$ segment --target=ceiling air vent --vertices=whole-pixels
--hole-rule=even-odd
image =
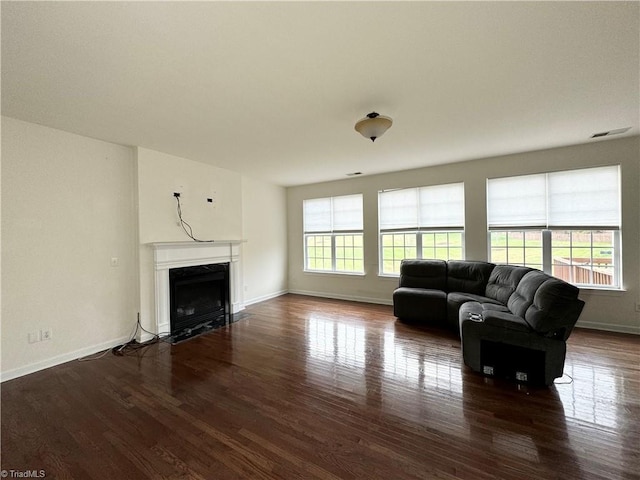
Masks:
[[[625,127],[627,128],[623,128],[602,132],[593,134],[590,138],[595,138],[613,135],[620,134],[627,132],[631,127]]]

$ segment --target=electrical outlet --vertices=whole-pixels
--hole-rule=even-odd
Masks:
[[[119,265],[119,258],[117,257],[112,257],[110,261],[111,266],[114,267],[118,267]]]
[[[43,341],[47,341],[52,339],[52,330],[50,329],[44,329],[40,331],[41,340]]]
[[[36,343],[40,341],[40,332],[29,332],[28,335],[28,343],[31,344]]]

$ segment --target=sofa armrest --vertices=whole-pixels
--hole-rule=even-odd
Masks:
[[[499,327],[511,330],[534,333],[533,331],[523,318],[507,312],[492,310],[483,310],[482,318],[484,322],[488,325]]]

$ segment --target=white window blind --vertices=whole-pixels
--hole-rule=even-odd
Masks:
[[[541,228],[582,228],[586,229],[607,228],[618,228],[620,224],[620,183],[619,165],[568,171],[493,179],[487,181],[487,207],[488,225],[490,229],[498,229],[518,227]]]
[[[433,186],[379,192],[379,227],[381,231],[388,230],[430,228],[464,228],[464,183]]]
[[[379,226],[380,230],[411,228],[417,227],[418,223],[418,209],[417,188],[406,189],[380,192],[379,197]]]
[[[611,229],[619,228],[621,222],[619,166],[614,166],[548,173],[548,188],[549,202],[548,223],[549,227],[560,228],[566,227],[592,229],[602,228]]]
[[[546,181],[545,174],[540,174],[503,178],[489,179],[487,193],[487,208],[488,224],[490,228],[521,227],[525,226],[532,227],[545,227],[547,222],[546,189]]]
[[[420,211],[419,224],[420,227],[441,228],[464,228],[464,183],[457,183],[455,184],[450,184],[426,187],[419,188],[419,213]]]
[[[363,207],[361,194],[304,200],[303,204],[304,228],[304,233],[346,231],[361,231],[363,228]]]

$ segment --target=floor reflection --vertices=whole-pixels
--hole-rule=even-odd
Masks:
[[[307,338],[309,355],[313,358],[332,361],[344,365],[360,368],[365,368],[365,328],[362,326],[346,324],[327,319],[314,317],[307,320]]]
[[[440,360],[427,357],[426,352],[422,350],[415,351],[415,344],[408,347],[396,341],[396,333],[394,328],[388,328],[384,333],[384,357],[383,370],[385,375],[396,379],[401,378],[422,388],[428,388],[443,389],[453,393],[462,393],[462,377],[459,363],[452,363],[447,357]]]
[[[393,324],[384,330],[382,337],[382,357],[377,356],[375,361],[366,353],[380,350],[378,330],[374,335],[368,335],[365,325],[346,324],[329,318],[314,316],[307,320],[307,344],[309,356],[313,359],[329,361],[341,365],[364,369],[378,369],[381,374],[390,379],[403,381],[409,386],[420,388],[426,387],[446,390],[457,393],[462,393],[462,377],[459,361],[452,362],[450,358],[439,358],[428,351],[429,346],[416,343],[416,339],[401,333],[399,337]]]
[[[618,428],[618,408],[617,403],[620,398],[620,393],[618,387],[618,380],[611,369],[605,367],[567,364],[565,368],[565,377],[559,381],[558,389],[560,397],[564,406],[565,412],[568,417],[607,427]]]

